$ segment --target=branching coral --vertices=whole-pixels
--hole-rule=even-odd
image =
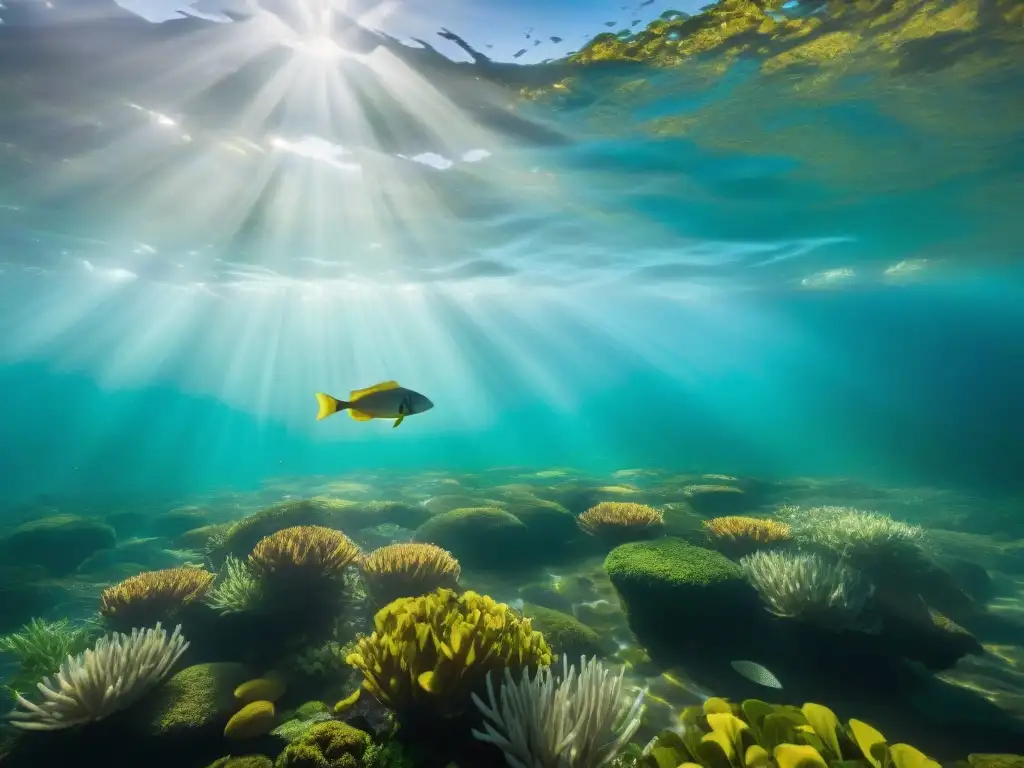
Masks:
[[[660,533],[664,525],[664,517],[660,511],[646,505],[627,502],[601,502],[582,513],[577,519],[579,526],[588,534],[617,539],[641,538]]]
[[[575,666],[569,667],[567,659],[563,654],[562,680],[557,680],[549,668],[540,669],[531,679],[529,671],[524,671],[519,682],[506,670],[498,699],[490,676],[487,681],[488,704],[473,693],[473,701],[489,722],[485,722],[483,731],[473,731],[474,738],[496,744],[504,753],[511,768],[598,768],[615,758],[639,727],[643,711],[644,690],[631,700],[623,699],[622,688],[624,669],[615,677],[595,658],[582,658],[579,675]]]
[[[357,562],[360,557],[360,549],[342,532],[319,526],[296,526],[278,531],[260,540],[254,548],[248,559],[250,568],[256,576],[266,577],[284,574],[319,579],[342,580],[347,567]]]
[[[771,551],[762,551],[742,558],[740,564],[745,576],[758,591],[770,612],[775,615],[798,620],[835,630],[856,629],[864,630],[870,628],[863,611],[873,591],[873,586],[852,568],[841,563],[830,562],[815,554],[795,554]]]
[[[23,730],[57,730],[101,719],[128,706],[164,678],[188,646],[177,627],[169,638],[158,622],[155,629],[133,630],[130,636],[116,633],[100,639],[93,648],[74,658],[68,657],[54,677],[54,683],[45,677],[37,686],[44,699],[43,704],[34,704],[18,694],[17,701],[22,709],[11,714],[12,725]]]
[[[257,610],[260,606],[263,596],[262,584],[249,569],[246,563],[228,554],[218,581],[208,592],[205,602],[222,614],[246,612]]]
[[[663,731],[650,743],[636,763],[636,768],[656,768],[667,765],[683,765],[707,768],[726,766],[744,766],[748,768],[929,768],[940,768],[939,764],[908,744],[888,744],[882,734],[865,722],[851,718],[845,727],[828,707],[814,703],[806,703],[801,707],[774,705],[756,699],[746,700],[739,707],[719,698],[710,698],[700,707],[687,707],[680,717],[681,729]]]
[[[456,588],[461,570],[458,560],[446,550],[432,543],[394,543],[372,551],[362,562],[362,570],[368,590],[378,604],[384,604],[400,597],[418,596],[439,588]]]
[[[182,608],[203,597],[214,580],[214,574],[199,568],[181,567],[140,573],[107,588],[102,592],[100,612],[107,621],[118,628],[125,628],[149,624],[150,622],[174,617]]]
[[[488,672],[550,665],[552,652],[543,637],[532,629],[531,623],[505,605],[471,591],[458,596],[452,590],[440,589],[426,596],[395,600],[375,615],[375,630],[370,636],[359,639],[356,651],[347,658],[348,663],[363,672],[365,689],[402,718],[458,717],[471,705],[471,692],[482,689]]]

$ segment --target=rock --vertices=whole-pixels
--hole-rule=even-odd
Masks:
[[[751,633],[764,614],[757,593],[744,579],[738,566],[719,553],[670,537],[651,541],[627,543],[615,548],[606,558],[604,567],[624,607],[631,628],[643,644],[654,652],[652,646],[659,645],[667,649],[693,648],[703,651],[728,654],[732,648],[749,650]]]
[[[116,534],[112,527],[96,521],[71,515],[59,515],[28,522],[18,527],[12,533],[0,540],[0,559],[6,566],[27,565],[43,566],[51,575],[64,576],[73,573],[84,560],[97,551],[114,547],[116,542]]]
[[[745,491],[732,485],[715,484],[689,485],[683,490],[687,501],[694,510],[701,514],[709,517],[739,514],[751,510],[755,505],[749,498]]]
[[[149,535],[173,539],[188,531],[205,525],[209,522],[204,512],[197,507],[188,506],[173,509],[154,517],[150,522],[148,530]]]
[[[181,670],[170,678],[153,693],[129,711],[137,731],[142,735],[154,738],[201,742],[219,738],[228,721],[238,708],[234,694],[235,688],[253,677],[244,665],[227,662],[194,665]]]
[[[942,563],[957,584],[971,597],[982,604],[996,597],[998,590],[992,578],[984,567],[973,561],[960,558],[952,558]]]
[[[461,508],[435,516],[416,529],[415,539],[435,544],[446,549],[454,555],[463,566],[498,569],[514,568],[533,561],[528,548],[530,541],[527,526],[509,512],[494,507]]]
[[[530,619],[534,629],[540,631],[556,655],[566,654],[570,664],[578,663],[581,655],[591,656],[602,656],[607,649],[596,631],[582,623],[571,615],[535,605],[524,604],[523,614]]]
[[[160,570],[182,566],[187,560],[181,553],[165,549],[166,541],[159,538],[147,538],[122,542],[112,548],[98,551],[81,562],[76,570],[79,575],[99,575],[110,581],[114,581],[124,577],[122,573],[125,569],[119,567],[128,564],[132,566],[125,575],[132,575],[148,570]]]

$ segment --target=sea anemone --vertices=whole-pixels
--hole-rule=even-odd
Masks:
[[[749,582],[757,589],[769,612],[777,616],[801,621],[834,630],[867,630],[872,627],[865,621],[864,610],[873,592],[873,586],[851,567],[840,562],[831,562],[815,554],[796,554],[778,551],[760,551],[742,558],[739,564]]]
[[[704,521],[703,526],[709,536],[720,539],[745,539],[763,543],[787,540],[791,537],[791,527],[787,524],[778,521],[741,516],[723,516]]]
[[[186,606],[203,597],[213,582],[216,575],[201,568],[180,567],[139,573],[107,588],[101,594],[100,614],[112,625],[123,628],[147,625],[155,621],[172,618]]]
[[[249,567],[256,576],[266,578],[282,575],[298,576],[313,579],[342,580],[347,567],[356,563],[360,556],[360,548],[342,532],[319,526],[296,526],[278,531],[259,540],[248,559]]]
[[[458,560],[447,550],[429,543],[408,542],[391,544],[375,550],[365,557],[361,564],[367,589],[378,604],[385,604],[397,598],[418,596],[442,587],[454,589],[457,585],[461,571]]]
[[[663,513],[647,505],[628,502],[601,502],[582,513],[577,519],[579,525],[586,532],[592,535],[619,540],[637,539],[656,535],[662,531],[664,524]]]
[[[919,552],[923,531],[920,527],[895,520],[887,515],[839,506],[820,506],[805,509],[798,507],[786,507],[780,510],[791,525],[798,539],[808,544],[832,551],[841,557],[852,556],[896,555]]]
[[[158,622],[155,629],[133,629],[131,635],[115,633],[99,640],[94,647],[75,657],[67,657],[52,681],[46,677],[37,686],[44,699],[43,703],[36,705],[18,694],[16,698],[22,709],[9,715],[12,726],[24,730],[58,730],[98,720],[127,707],[164,678],[188,646],[177,627],[169,639]]]

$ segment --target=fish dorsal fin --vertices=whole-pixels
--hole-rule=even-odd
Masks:
[[[359,421],[367,421],[372,419],[374,417],[372,415],[355,409],[349,409],[349,413],[352,419]]]
[[[377,384],[370,387],[351,391],[349,401],[355,402],[371,394],[382,391],[396,389],[400,386],[397,381],[389,380]]]

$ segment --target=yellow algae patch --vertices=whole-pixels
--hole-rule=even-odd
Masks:
[[[823,64],[848,56],[856,50],[860,42],[860,36],[850,32],[832,32],[824,35],[766,60],[762,65],[762,71],[767,72],[777,71],[798,64]]]
[[[231,739],[246,739],[253,738],[267,734],[274,727],[275,719],[275,709],[273,703],[266,701],[256,701],[248,704],[236,713],[228,722],[224,730],[224,737]]]

